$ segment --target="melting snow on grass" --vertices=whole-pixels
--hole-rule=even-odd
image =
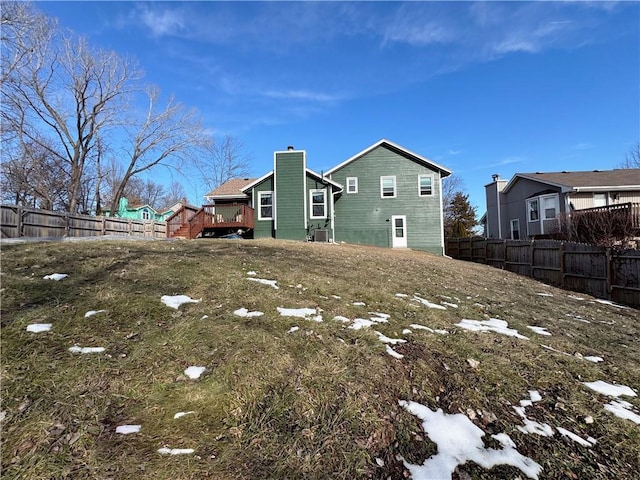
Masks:
[[[513,406],[514,409],[522,419],[524,425],[516,427],[523,433],[534,433],[543,436],[553,436],[554,432],[552,427],[547,424],[534,421],[527,418],[525,411],[526,407],[530,406],[535,402],[540,401],[542,398],[537,390],[531,390],[529,393],[529,399],[520,400],[520,406]]]
[[[363,302],[357,301],[352,303],[353,306],[365,306],[367,305]]]
[[[549,336],[551,336],[551,333],[547,331],[548,330],[544,327],[532,326],[527,326],[527,328],[540,335]]]
[[[88,354],[91,353],[101,353],[105,351],[105,347],[80,347],[76,345],[67,349],[72,353]]]
[[[184,370],[185,375],[192,379],[197,379],[205,372],[206,368],[204,367],[195,366],[191,366]]]
[[[277,281],[275,280],[271,280],[259,278],[247,278],[247,280],[253,281],[259,283],[270,286],[275,289],[280,289],[277,285]]]
[[[433,412],[427,407],[415,402],[400,400],[399,404],[409,412],[422,420],[422,426],[425,432],[437,446],[439,452],[429,458],[421,465],[413,465],[403,459],[403,463],[414,479],[438,479],[451,478],[457,466],[472,461],[485,468],[489,469],[497,465],[504,464],[513,466],[519,469],[530,478],[537,479],[543,467],[530,458],[522,455],[515,449],[515,445],[509,436],[505,434],[491,435],[503,446],[501,450],[486,448],[482,439],[486,432],[474,425],[468,417],[462,414],[444,414],[441,408]]]
[[[509,336],[511,336],[522,339],[527,339],[529,338],[520,334],[514,329],[508,328],[508,323],[502,320],[491,318],[492,319],[481,321],[464,319],[455,325],[472,331],[483,332],[491,331]]]
[[[567,437],[576,442],[586,447],[590,447],[594,446],[597,442],[594,438],[590,437],[589,436],[586,440],[572,432],[561,427],[557,427],[557,430],[562,436]]]
[[[553,294],[547,293],[536,293],[536,295],[546,297],[553,297]]]
[[[48,331],[52,328],[52,324],[31,324],[26,327],[26,332],[39,333]]]
[[[106,310],[90,310],[85,313],[84,318],[88,318],[97,314],[106,312]]]
[[[416,329],[421,330],[425,330],[431,333],[436,333],[445,335],[449,333],[447,330],[437,329],[433,329],[429,327],[423,325],[417,324],[411,324],[410,327]],[[411,333],[411,331],[408,332]]]
[[[285,333],[293,333],[299,330],[299,327],[297,326],[293,326]]]
[[[602,362],[604,360],[602,357],[596,356],[583,356],[583,360],[584,359],[591,362],[596,363]]]
[[[375,312],[369,312],[373,315],[370,319],[358,318],[354,319],[352,323],[348,328],[356,330],[369,327],[375,324],[384,323],[388,323],[389,315],[387,314]]]
[[[596,299],[595,301],[599,303],[616,307],[616,308],[627,309],[628,307],[621,305],[615,303],[611,301],[602,299]]]
[[[424,305],[429,308],[436,309],[446,310],[446,307],[442,305],[432,303],[427,300],[422,298],[417,295],[414,294],[413,299],[413,300],[418,302]]]
[[[165,447],[158,449],[158,453],[159,453],[163,455],[179,455],[192,454],[194,453],[194,449],[182,449],[174,448],[172,449]]]
[[[393,357],[397,359],[401,359],[405,356],[395,351],[388,345],[386,345],[386,352]]]
[[[187,415],[193,414],[196,412],[194,411],[189,411],[185,412],[177,412],[177,413],[173,415],[175,416],[172,418],[177,419]]]
[[[630,387],[624,385],[610,384],[601,380],[593,382],[583,382],[584,385],[597,392],[612,397],[617,397],[604,406],[606,410],[621,418],[630,420],[637,424],[640,424],[640,416],[633,411],[633,405],[625,401],[617,399],[620,396],[629,396],[633,397],[637,396],[636,392]]]
[[[323,317],[319,314],[315,308],[287,308],[277,307],[277,311],[279,312],[281,316],[294,317],[302,318],[319,322],[323,322]]]
[[[141,425],[121,425],[123,426],[118,426],[116,429],[116,433],[123,434],[127,434],[138,433],[141,429]]]
[[[402,339],[392,338],[386,336],[380,332],[376,331],[374,331],[378,336],[381,342],[394,345],[400,343],[406,343],[406,340]]]
[[[236,315],[242,317],[255,317],[264,315],[264,313],[259,311],[247,311],[249,310],[243,307],[233,312]]]
[[[56,273],[48,275],[47,275],[43,277],[43,279],[48,280],[60,281],[61,280],[68,277],[68,274],[65,274]]]
[[[193,299],[186,295],[178,295],[174,296],[164,295],[161,298],[161,302],[171,308],[178,309],[182,304],[189,303],[198,303],[202,301],[201,299],[197,300]]]

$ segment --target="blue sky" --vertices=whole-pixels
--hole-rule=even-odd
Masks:
[[[146,74],[145,81],[158,85],[164,95],[174,94],[177,100],[200,111],[206,127],[217,135],[231,134],[239,138],[252,158],[253,174],[258,177],[272,168],[273,152],[291,145],[307,151],[308,166],[318,171],[329,169],[384,137],[453,170],[462,180],[479,217],[485,211],[484,186],[495,172],[507,179],[517,172],[607,169],[616,168],[640,137],[640,2],[94,2],[36,2],[37,8],[88,39],[91,45],[135,57]],[[205,190],[188,190],[191,202],[200,205]]]

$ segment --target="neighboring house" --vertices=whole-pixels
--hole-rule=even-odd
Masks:
[[[163,221],[174,213],[174,211],[170,209],[163,212],[158,212],[148,204],[142,205],[135,204],[129,205],[128,199],[122,197],[119,202],[119,208],[115,215],[111,215],[110,209],[103,210],[104,216],[111,216],[123,218],[142,220],[148,220]]]
[[[238,204],[247,204],[255,209],[253,231],[254,237],[270,237],[284,239],[344,242],[389,247],[418,249],[443,254],[444,250],[441,179],[451,174],[449,170],[424,157],[394,143],[383,139],[327,171],[319,173],[307,167],[307,152],[290,147],[285,151],[274,152],[274,169],[257,179],[234,179],[206,195],[206,199],[216,204],[234,202]]]
[[[640,169],[617,169],[586,171],[542,173],[518,173],[509,181],[502,179],[497,175],[493,175],[493,181],[485,186],[487,211],[483,219],[485,236],[489,238],[518,239],[527,239],[557,233],[559,225],[559,219],[570,216],[573,211],[597,207],[603,207],[627,203],[640,203]]]

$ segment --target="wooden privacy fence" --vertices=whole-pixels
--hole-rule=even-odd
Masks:
[[[445,253],[453,258],[481,263],[531,277],[549,284],[630,305],[640,306],[640,250],[619,250],[591,245],[550,240],[537,240],[531,241],[490,239],[479,237],[469,238],[447,238],[445,244]]]
[[[162,222],[110,217],[74,214],[44,210],[12,205],[0,205],[0,238],[18,238],[25,237],[48,238],[101,236],[106,235],[155,237],[162,238],[166,237],[166,223]]]

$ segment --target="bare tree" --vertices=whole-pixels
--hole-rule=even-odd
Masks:
[[[153,86],[147,90],[148,108],[146,116],[131,134],[131,147],[127,154],[129,162],[125,170],[120,183],[115,189],[111,203],[110,210],[115,211],[129,181],[134,177],[159,165],[172,166],[178,166],[182,163],[194,159],[197,155],[198,150],[206,146],[206,135],[195,110],[186,110],[184,106],[170,98],[164,109],[158,111],[159,90]]]
[[[637,142],[628,152],[625,159],[620,166],[620,168],[627,169],[631,169],[640,168],[640,142]]]
[[[67,164],[70,177],[68,181],[68,203],[65,208],[72,212],[78,211],[81,200],[86,165],[95,160],[96,141],[100,133],[121,123],[123,114],[128,106],[128,96],[132,88],[132,82],[141,77],[133,63],[120,57],[113,52],[91,49],[85,40],[62,35],[43,35],[26,42],[33,47],[3,80],[2,99],[3,130],[10,130],[15,141],[23,145],[31,143],[39,145]]]
[[[162,210],[166,210],[173,205],[186,199],[186,196],[184,188],[182,184],[175,180],[173,180],[169,186],[161,202],[161,206]]]
[[[237,137],[228,134],[223,137],[218,139],[213,139],[208,145],[206,152],[206,156],[202,158],[196,163],[196,167],[200,173],[204,185],[211,191],[230,179],[248,177],[251,171],[250,165],[251,159],[250,155],[245,151],[242,141]]]

